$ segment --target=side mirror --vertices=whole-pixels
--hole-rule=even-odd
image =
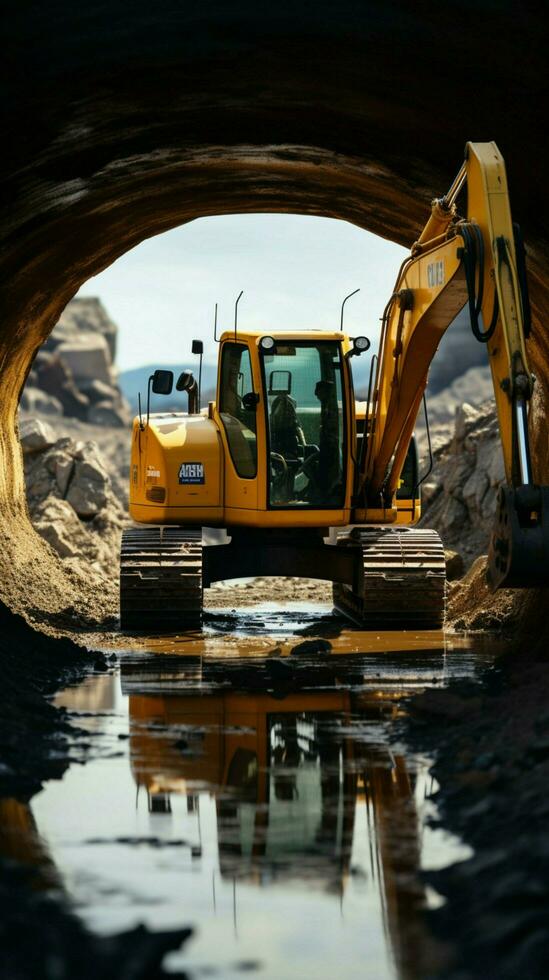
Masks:
[[[152,390],[154,394],[168,395],[172,392],[173,384],[173,372],[168,370],[156,370],[152,377]]]
[[[253,391],[245,394],[242,398],[242,405],[245,410],[250,411],[255,411],[259,402],[259,394]]]
[[[150,412],[150,402],[151,388],[154,394],[168,395],[171,393],[173,385],[173,372],[168,370],[156,370],[153,374],[149,376],[147,388],[147,407],[146,424],[148,427]],[[139,393],[138,399],[139,407],[139,422],[141,431],[145,428],[141,415],[141,397]]]
[[[203,353],[204,346],[202,341],[196,339],[192,341],[192,353],[202,355]]]
[[[177,381],[176,386],[176,391],[187,391],[193,387],[194,381],[194,377],[192,372],[188,371],[183,371],[180,375]]]

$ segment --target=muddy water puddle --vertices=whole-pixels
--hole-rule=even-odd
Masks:
[[[302,608],[256,608],[234,616],[227,634],[226,611],[210,614],[204,633],[141,644],[121,655],[118,667],[59,694],[56,701],[70,709],[75,725],[86,730],[91,752],[86,765],[73,764],[60,782],[50,782],[30,804],[36,832],[65,893],[80,917],[95,931],[108,934],[144,923],[157,930],[191,925],[192,940],[166,960],[167,967],[193,977],[240,977],[247,972],[275,980],[344,977],[419,977],[436,954],[422,928],[421,907],[442,901],[423,886],[420,871],[464,859],[470,853],[458,840],[429,826],[434,809],[428,759],[411,755],[396,739],[393,723],[407,694],[427,686],[444,685],[452,675],[472,677],[494,657],[490,644],[475,650],[471,641],[435,633],[378,634],[349,629],[328,615]]]

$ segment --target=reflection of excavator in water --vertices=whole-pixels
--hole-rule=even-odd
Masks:
[[[183,372],[176,387],[189,393],[189,413],[141,417],[134,422],[131,468],[130,513],[134,520],[149,527],[127,529],[123,537],[121,568],[121,624],[124,629],[176,630],[201,620],[203,587],[222,579],[261,575],[292,575],[333,581],[335,606],[362,624],[395,627],[439,627],[444,619],[445,567],[442,544],[434,531],[411,528],[420,516],[419,481],[413,431],[424,393],[429,367],[443,334],[467,302],[475,338],[486,344],[493,380],[508,485],[501,490],[489,558],[491,587],[545,585],[549,567],[549,488],[535,485],[529,455],[528,406],[533,384],[524,348],[530,325],[523,244],[511,219],[504,164],[495,144],[468,144],[465,162],[446,196],[433,202],[432,215],[401,269],[383,317],[379,354],[372,359],[367,405],[355,404],[350,359],[370,346],[365,337],[351,338],[341,332],[236,332],[221,336],[217,398],[202,416],[198,388],[190,372]],[[202,527],[227,528],[230,543],[203,545]],[[154,392],[168,394],[174,381],[171,372],[158,372],[149,379]],[[466,187],[465,217],[459,216],[458,203]],[[329,529],[340,529],[332,543],[324,543]]]
[[[196,810],[200,791],[215,792],[219,865],[223,878],[267,885],[282,879],[298,879],[336,895],[344,895],[351,872],[354,836],[368,835],[361,843],[371,866],[364,870],[378,886],[382,912],[401,977],[417,976],[422,950],[418,911],[424,894],[416,875],[420,864],[419,824],[414,802],[416,777],[408,771],[404,758],[393,755],[387,745],[354,737],[358,720],[368,722],[368,729],[399,710],[390,697],[354,695],[347,691],[293,694],[285,698],[229,692],[215,695],[129,696],[131,765],[137,785],[146,787],[151,813],[170,812],[170,794],[183,794]],[[366,823],[354,827],[358,806],[366,809]]]

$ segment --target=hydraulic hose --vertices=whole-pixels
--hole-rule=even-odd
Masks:
[[[463,258],[467,288],[471,330],[478,342],[487,343],[492,337],[495,331],[499,314],[499,304],[496,286],[494,294],[494,305],[490,324],[486,330],[481,329],[479,319],[481,313],[484,294],[484,271],[485,261],[483,236],[479,227],[473,223],[460,225],[459,232],[464,241]],[[477,272],[478,265],[478,294],[476,284]]]

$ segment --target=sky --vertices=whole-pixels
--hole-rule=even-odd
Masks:
[[[255,214],[207,217],[196,220],[141,243],[100,274],[84,283],[79,296],[98,296],[119,328],[117,363],[121,371],[157,362],[178,364],[188,359],[192,338],[204,340],[204,361],[216,362],[217,348],[213,341],[214,305],[218,303],[218,327],[232,329],[234,318],[234,304],[240,290],[245,290],[239,305],[239,326],[266,330],[314,328],[339,329],[341,302],[347,294],[360,287],[360,292],[346,303],[344,328],[352,335],[366,334],[375,346],[379,332],[379,321],[406,250],[346,222],[319,217],[277,214]]]

